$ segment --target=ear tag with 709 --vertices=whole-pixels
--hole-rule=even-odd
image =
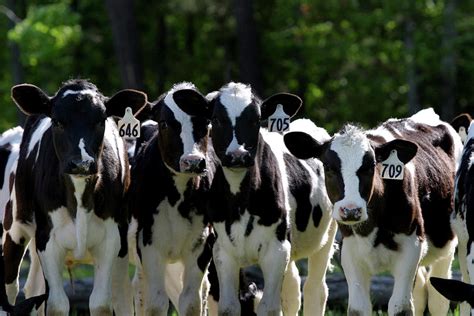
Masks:
[[[382,168],[381,175],[383,179],[399,180],[403,180],[404,176],[404,165],[399,159],[397,155],[397,151],[396,150],[392,150],[389,156],[386,160],[382,162]]]
[[[134,117],[131,107],[127,107],[124,114],[123,118],[118,121],[118,124],[119,134],[121,137],[130,138],[136,138],[140,137],[140,121]]]
[[[282,133],[289,130],[290,128],[290,116],[285,113],[281,104],[278,104],[275,111],[272,115],[268,117],[268,128],[270,132],[277,132]]]

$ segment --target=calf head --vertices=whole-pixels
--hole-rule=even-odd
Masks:
[[[302,102],[298,96],[286,93],[275,94],[262,102],[253,94],[250,87],[241,83],[237,83],[231,82],[220,89],[218,93],[213,95],[212,106],[213,110],[212,119],[212,138],[214,149],[223,166],[229,168],[247,168],[254,165],[259,139],[259,134],[261,123],[273,114],[278,104],[282,104],[284,110],[290,117],[296,114]]]
[[[97,163],[102,151],[107,116],[123,116],[127,107],[131,107],[134,113],[145,105],[147,97],[144,93],[133,90],[122,90],[109,99],[100,93],[95,85],[85,80],[69,80],[59,89],[55,96],[50,97],[38,87],[28,84],[17,85],[12,88],[12,98],[21,110],[27,115],[47,115],[51,120],[52,137],[55,151],[59,161],[61,173],[79,176],[89,176],[95,174],[98,170]]]
[[[334,206],[332,216],[338,221],[345,224],[357,224],[368,219],[367,206],[372,196],[375,177],[380,177],[376,172],[376,164],[387,159],[393,149],[397,150],[399,159],[404,163],[409,162],[417,152],[417,145],[405,140],[397,139],[381,144],[376,144],[368,139],[364,132],[355,126],[347,125],[338,133],[325,143],[320,143],[309,135],[303,132],[290,132],[284,136],[285,144],[291,153],[300,159],[317,158],[323,162],[325,173],[325,178],[328,195]]]
[[[206,172],[207,168],[206,163],[206,158],[210,126],[209,101],[190,83],[182,83],[176,85],[161,98],[154,107],[155,117],[158,122],[159,126],[158,142],[162,158],[166,165],[172,172],[179,173],[201,174]]]

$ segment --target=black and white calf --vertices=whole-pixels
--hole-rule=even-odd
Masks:
[[[353,125],[348,125],[326,142],[318,142],[304,133],[289,133],[285,135],[285,142],[294,155],[301,158],[316,157],[323,161],[329,197],[334,204],[332,215],[338,222],[343,236],[342,251],[342,263],[349,287],[349,300],[348,313],[356,315],[371,315],[370,284],[370,275],[387,270],[393,274],[395,282],[388,310],[390,315],[422,315],[427,301],[431,315],[447,315],[448,303],[429,285],[426,267],[430,266],[429,275],[448,278],[456,244],[456,239],[450,226],[449,219],[453,209],[452,202],[455,170],[462,146],[460,139],[452,127],[441,121],[431,109],[421,111],[407,119],[390,119],[375,130],[364,131]],[[395,151],[404,166],[403,180],[382,179],[383,163]],[[415,300],[413,306],[412,291]]]
[[[472,165],[474,161],[474,125],[471,121],[468,129],[460,164],[456,176],[454,205],[455,211],[451,219],[452,226],[458,238],[458,255],[463,281],[468,283],[473,284],[474,280],[474,245],[473,241],[474,233],[474,179],[474,169]],[[469,307],[464,304],[460,307],[464,315],[468,314]],[[471,315],[474,315],[474,310],[471,310]]]
[[[39,87],[27,84],[12,87],[12,98],[23,112],[29,115],[20,148],[20,153],[12,198],[12,208],[5,213],[3,248],[5,257],[5,282],[10,303],[14,302],[18,289],[18,271],[26,244],[32,239],[35,243],[45,277],[49,285],[48,314],[67,315],[69,311],[69,302],[63,288],[62,273],[66,251],[73,251],[76,258],[82,258],[88,250],[94,259],[94,286],[89,303],[91,315],[112,314],[112,303],[116,314],[130,315],[132,306],[128,283],[128,262],[126,236],[127,228],[127,216],[123,199],[129,184],[129,169],[124,144],[118,133],[117,127],[111,115],[122,116],[129,105],[135,112],[146,103],[146,94],[132,90],[122,90],[110,98],[104,97],[92,83],[84,80],[71,80],[62,85],[54,97],[48,97]]]
[[[200,315],[205,313],[203,297],[207,296],[207,286],[203,285],[203,278],[211,257],[211,246],[206,242],[211,233],[205,214],[207,196],[216,164],[212,160],[213,155],[208,155],[208,143],[210,127],[209,114],[209,101],[190,83],[182,83],[176,85],[159,99],[153,107],[158,126],[148,126],[144,137],[149,139],[142,144],[134,159],[130,196],[130,205],[133,218],[132,222],[137,222],[137,251],[143,273],[141,288],[143,292],[144,312],[147,314],[166,315],[168,310],[168,297],[165,287],[165,277],[167,264],[181,261],[184,268],[182,284],[183,288],[179,297],[178,310],[181,315]]]
[[[239,293],[239,268],[256,263],[262,268],[265,286],[263,296],[257,310],[258,315],[278,315],[283,310],[285,315],[296,315],[300,307],[300,279],[294,260],[309,256],[309,273],[304,290],[305,294],[304,313],[308,315],[323,315],[327,296],[325,273],[331,255],[336,226],[330,215],[331,204],[325,190],[322,164],[314,159],[304,161],[294,158],[285,148],[282,134],[271,133],[265,128],[261,128],[261,123],[274,113],[279,104],[289,116],[295,115],[301,104],[301,99],[294,95],[283,93],[277,94],[262,102],[252,92],[250,87],[240,83],[231,82],[220,89],[212,101],[212,140],[215,152],[222,166],[217,169],[211,189],[209,216],[217,235],[213,250],[213,255],[220,285],[219,304],[219,315],[240,315]],[[326,132],[318,128],[307,119],[291,123],[291,129],[313,131],[315,136],[321,140],[330,138]]]

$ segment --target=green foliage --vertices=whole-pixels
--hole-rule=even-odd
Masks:
[[[310,117],[318,124],[334,132],[345,122],[353,121],[372,126],[390,117],[404,116],[408,114],[408,82],[409,60],[414,61],[419,107],[433,106],[439,113],[444,83],[441,72],[441,61],[446,53],[442,47],[446,0],[401,1],[279,0],[254,0],[253,4],[258,33],[260,58],[263,76],[264,97],[279,91],[290,91],[303,97],[305,104],[302,115]],[[154,99],[178,81],[193,81],[204,92],[213,91],[229,80],[239,80],[236,23],[234,16],[234,0],[219,1],[213,0],[191,1],[170,0],[155,2],[138,0],[134,3],[140,41],[139,51],[144,70],[144,85],[150,99]],[[52,94],[61,82],[71,77],[89,78],[109,95],[122,88],[108,15],[103,1],[87,0],[25,0],[27,16],[9,32],[0,32],[0,44],[19,43],[26,82],[37,84]],[[470,111],[474,96],[471,92],[474,70],[474,18],[472,1],[458,2],[454,14],[454,23],[457,36],[454,43],[456,71],[455,112]],[[14,83],[7,67],[0,76],[0,111],[4,114],[0,119],[0,130],[15,123],[15,117],[9,97],[9,89]],[[409,20],[414,21],[414,54],[409,56],[405,43],[407,34],[406,25]],[[8,50],[0,51],[0,60],[5,65],[10,64]],[[7,29],[7,19],[2,17],[0,21],[0,29]]]
[[[42,5],[29,6],[26,18],[15,26],[8,34],[8,38],[18,44],[22,52],[21,59],[23,65],[29,73],[34,74],[35,82],[41,84],[44,89],[49,88],[52,92],[57,88],[58,84],[54,79],[64,80],[57,77],[59,76],[67,76],[71,73],[72,67],[75,62],[73,54],[74,48],[79,44],[81,36],[80,16],[76,13],[72,12],[67,1],[62,2]]]

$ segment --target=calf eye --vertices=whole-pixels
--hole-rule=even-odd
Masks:
[[[159,124],[160,129],[167,129],[168,125],[166,121],[160,121]]]

